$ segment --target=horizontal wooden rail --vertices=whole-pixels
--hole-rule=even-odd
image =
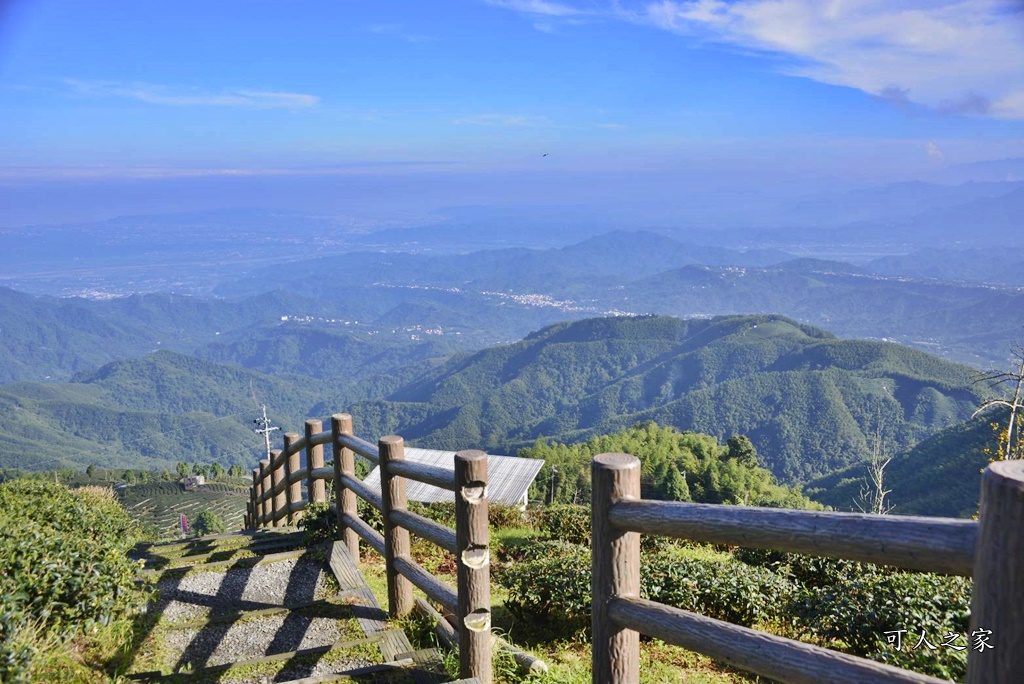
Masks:
[[[385,552],[385,545],[383,535],[382,535],[360,518],[344,513],[343,518],[344,523],[348,528],[352,529],[377,552],[382,556]]]
[[[421,590],[431,599],[439,603],[448,611],[454,614],[458,614],[458,599],[456,591],[451,587],[429,573],[417,563],[406,557],[399,556],[394,559],[395,569]]]
[[[456,531],[449,528],[418,514],[405,510],[392,510],[391,515],[392,522],[452,553],[457,553],[456,536]]]
[[[382,503],[380,495],[372,490],[364,483],[358,479],[343,475],[341,479],[344,486],[354,492],[361,498],[379,511],[383,509]]]
[[[313,469],[311,472],[307,472],[308,477],[313,480],[334,480],[334,471],[332,467],[322,467]]]
[[[927,572],[967,576],[972,574],[978,530],[977,521],[913,516],[882,516],[866,514],[829,512],[639,500],[622,500],[613,504],[608,512],[609,522],[618,529],[699,541],[840,558]]]
[[[612,600],[608,607],[609,616],[618,625],[706,655],[733,666],[773,679],[793,684],[859,684],[878,681],[906,684],[940,684],[946,681],[846,654],[780,637],[639,598],[621,597]]]
[[[364,440],[352,435],[339,435],[336,442],[343,447],[351,450],[357,454],[370,461],[375,465],[379,465],[379,456],[378,447]]]
[[[451,491],[456,491],[455,472],[438,467],[407,461],[399,461],[390,465],[392,476],[401,476]]]
[[[310,443],[314,445],[321,445],[330,444],[332,441],[332,434],[329,430],[312,434],[310,438]]]

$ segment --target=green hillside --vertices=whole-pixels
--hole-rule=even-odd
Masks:
[[[273,420],[287,429],[299,429],[306,416],[334,412],[341,404],[340,390],[330,383],[309,378],[275,377],[167,351],[142,358],[118,361],[66,384],[13,383],[0,388],[0,467],[37,470],[67,467],[81,470],[91,463],[103,467],[172,469],[176,461],[234,463],[250,468],[263,449],[252,431],[252,420],[257,414],[253,394],[271,406]]]
[[[887,343],[837,339],[829,334],[779,316],[731,316],[700,320],[648,316],[593,319],[550,326],[516,343],[457,358],[431,374],[392,393],[386,400],[360,402],[353,410],[358,430],[373,433],[397,430],[420,445],[435,447],[477,447],[503,452],[532,443],[538,436],[571,442],[647,420],[726,438],[733,434],[748,434],[756,446],[762,463],[784,482],[802,481],[864,459],[868,453],[867,435],[880,417],[888,427],[885,438],[902,449],[943,428],[964,420],[980,402],[970,381],[972,370],[906,347]]]
[[[993,413],[945,429],[904,452],[895,455],[885,471],[885,489],[891,489],[888,499],[894,514],[969,517],[978,512],[981,478],[981,473],[991,457],[984,450],[996,447],[997,437],[990,423],[994,421],[1005,423],[1005,417]],[[834,473],[808,482],[805,492],[816,500],[840,510],[855,510],[854,503],[864,482],[867,472],[863,464],[855,464]]]

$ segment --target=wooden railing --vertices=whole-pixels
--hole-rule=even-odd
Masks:
[[[991,651],[968,651],[968,680],[969,684],[1024,682],[1024,460],[991,463],[983,475],[980,520],[972,520],[804,511],[641,500],[640,493],[640,460],[627,454],[600,454],[592,460],[593,615],[593,683],[598,684],[634,684],[639,681],[639,633],[643,633],[703,654],[745,670],[786,683],[906,682],[939,684],[942,680],[710,618],[640,598],[640,532],[707,542],[833,557],[974,578],[970,630],[990,630]]]
[[[360,538],[385,558],[389,616],[405,617],[414,608],[413,584],[455,616],[460,656],[460,676],[488,684],[492,681],[487,474],[487,455],[480,450],[460,451],[455,455],[454,472],[433,466],[404,461],[404,440],[398,436],[381,437],[376,446],[353,435],[351,415],[339,414],[332,417],[330,431],[324,431],[321,420],[305,421],[305,434],[285,433],[283,449],[276,450],[253,471],[246,521],[248,528],[294,525],[311,502],[325,502],[325,480],[334,481],[334,508],[339,536],[353,558],[358,559]],[[456,529],[454,530],[407,510],[405,477],[455,492]],[[454,554],[457,561],[457,589],[453,589],[411,559],[409,531]],[[380,467],[381,495],[372,491],[354,475],[356,453]],[[384,524],[383,536],[358,516],[357,495],[381,512]],[[323,445],[333,445],[333,467],[324,467]],[[306,454],[307,467],[301,467],[301,452]],[[308,499],[303,499],[302,484],[305,480]]]

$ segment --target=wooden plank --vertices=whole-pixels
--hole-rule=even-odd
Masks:
[[[299,557],[316,547],[258,556],[234,560],[219,561],[189,566],[185,566],[156,570],[142,570],[139,574],[144,577],[166,574],[170,575],[191,572],[201,572],[209,570],[217,570],[227,567],[227,571],[236,567],[249,567],[287,560]]]
[[[706,655],[732,666],[789,684],[863,684],[867,682],[888,682],[894,684],[939,684],[946,681],[846,654],[780,637],[639,598],[613,598],[608,605],[608,615],[615,625],[640,632]]]
[[[355,561],[351,556],[343,542],[336,541],[331,544],[331,552],[329,560],[329,566],[336,578],[342,591],[346,591],[366,586],[365,580]]]
[[[659,501],[631,500],[616,502],[609,512],[610,523],[619,529],[707,542],[840,558],[927,572],[967,576],[972,575],[978,528],[977,521],[942,518],[811,511]]]

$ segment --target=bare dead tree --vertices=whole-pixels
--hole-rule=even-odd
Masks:
[[[1018,423],[1024,407],[1024,347],[1016,346],[1011,351],[1016,370],[1008,371],[991,371],[979,374],[974,383],[987,382],[991,388],[1005,390],[1006,385],[1013,389],[1010,398],[995,398],[986,400],[972,415],[973,418],[994,406],[1002,406],[1008,408],[1010,412],[1009,419],[1003,435],[1000,436],[1000,458],[1007,460],[1024,456],[1018,428]]]
[[[874,432],[871,438],[871,456],[867,465],[868,475],[854,502],[861,512],[882,515],[890,513],[894,507],[886,502],[886,496],[892,491],[884,487],[885,469],[893,459],[885,455],[885,441],[882,428],[883,424],[880,405],[876,403],[875,407],[876,411]]]

